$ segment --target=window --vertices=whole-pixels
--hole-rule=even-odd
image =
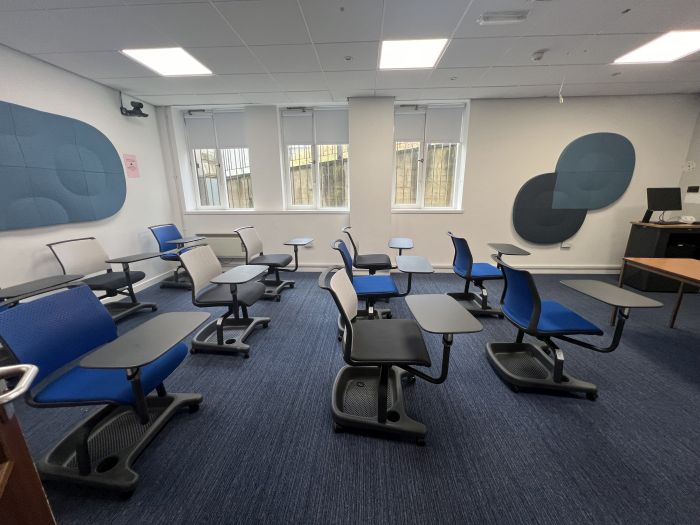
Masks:
[[[441,107],[436,106],[427,108],[413,107],[408,108],[398,107],[395,116],[395,164],[393,204],[395,209],[408,208],[436,208],[455,209],[460,207],[461,182],[463,167],[460,161],[463,149],[462,140],[462,124],[465,112],[465,106]]]
[[[348,194],[349,184],[348,174],[349,170],[348,127],[347,110],[343,109],[319,109],[287,110],[282,113],[282,125],[286,166],[285,172],[288,208],[309,209],[347,209],[349,202]]]
[[[243,112],[216,112],[218,113],[187,116],[185,119],[188,143],[190,148],[197,199],[197,208],[240,209],[253,209],[251,169],[248,150],[245,137],[245,117]]]

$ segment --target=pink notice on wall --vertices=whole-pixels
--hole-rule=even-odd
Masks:
[[[136,156],[131,154],[123,154],[123,158],[126,170],[127,177],[132,178],[140,178],[140,174],[137,161]]]

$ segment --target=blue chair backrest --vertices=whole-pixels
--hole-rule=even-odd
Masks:
[[[352,283],[353,277],[352,268],[353,260],[351,255],[348,249],[346,244],[342,240],[338,239],[333,244],[333,248],[340,252],[345,268],[347,274]]]
[[[453,262],[453,269],[456,274],[466,279],[470,279],[472,271],[473,258],[466,239],[454,236],[452,233],[448,232],[452,240],[455,251]]]
[[[56,370],[96,348],[117,338],[117,329],[115,324],[107,310],[87,286],[80,286],[29,302],[20,304],[13,308],[0,312],[0,340],[10,351],[19,362],[36,365],[40,369],[34,385]]]
[[[500,261],[500,265],[505,278],[505,293],[502,301],[504,313],[510,317],[515,319],[528,320],[531,329],[535,329],[538,323],[541,304],[539,295],[535,286],[534,281],[530,273],[524,270],[517,269],[507,266]]]
[[[156,239],[158,243],[160,251],[168,251],[177,247],[168,241],[175,239],[180,239],[182,236],[178,228],[173,224],[165,224],[163,225],[153,226],[149,227]]]

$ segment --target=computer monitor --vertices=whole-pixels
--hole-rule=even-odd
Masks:
[[[678,187],[671,187],[669,188],[647,188],[648,209],[654,211],[661,211],[682,210],[682,206],[681,189]]]
[[[682,210],[681,188],[677,187],[670,188],[647,188],[647,194],[648,208],[642,220],[645,224],[649,222],[654,211],[661,211],[661,217],[659,222],[664,222],[663,217],[665,211],[676,210]]]

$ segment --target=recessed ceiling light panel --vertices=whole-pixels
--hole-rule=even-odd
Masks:
[[[700,30],[694,30],[692,31],[672,31],[663,35],[615,60],[614,63],[620,64],[669,63],[694,53],[700,50]]]
[[[189,76],[212,75],[212,71],[207,68],[182,48],[177,47],[175,48],[128,49],[122,50],[122,53],[159,74],[163,76]]]
[[[447,43],[448,39],[423,39],[419,40],[386,40],[382,42],[379,69],[420,69],[431,68],[435,66],[443,51]]]

